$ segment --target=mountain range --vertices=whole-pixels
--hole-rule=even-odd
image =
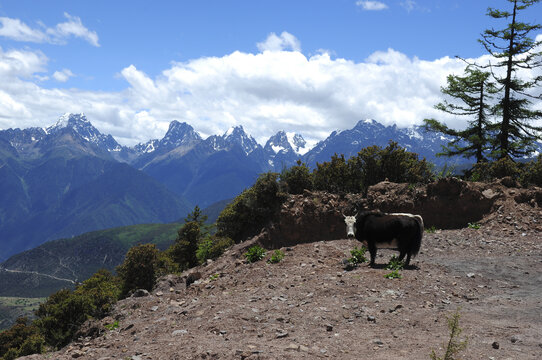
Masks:
[[[204,208],[234,197],[253,184],[259,174],[269,171],[279,171],[301,160],[313,169],[318,162],[328,161],[334,153],[344,154],[347,159],[369,145],[385,146],[391,140],[439,165],[466,161],[462,158],[450,159],[435,158],[435,154],[452,139],[437,134],[427,133],[420,127],[404,128],[383,125],[374,120],[360,120],[352,129],[332,132],[329,137],[310,148],[302,135],[279,131],[262,146],[240,126],[232,127],[221,135],[213,135],[204,139],[188,124],[173,120],[163,138],[150,140],[132,147],[121,146],[112,136],[100,133],[83,114],[64,114],[54,125],[44,128],[11,129],[0,131],[0,260],[50,240],[75,236],[89,231],[142,223],[164,223],[181,220],[195,205]]]

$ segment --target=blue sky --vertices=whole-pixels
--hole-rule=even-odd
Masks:
[[[186,121],[204,136],[225,132],[230,126],[241,125],[261,143],[279,130],[297,132],[313,142],[322,139],[334,130],[352,128],[359,119],[373,118],[384,123],[405,126],[421,123],[424,117],[441,118],[458,128],[467,120],[445,117],[432,108],[441,98],[440,89],[449,73],[461,73],[464,65],[453,56],[481,59],[486,54],[477,40],[484,29],[503,25],[485,15],[488,7],[508,9],[507,0],[386,0],[376,1],[342,0],[237,1],[228,0],[168,1],[58,1],[0,0],[0,128],[52,125],[64,112],[83,112],[100,131],[111,134],[120,142],[128,145],[163,136],[171,119]],[[542,22],[542,7],[539,3],[523,15],[525,20]]]

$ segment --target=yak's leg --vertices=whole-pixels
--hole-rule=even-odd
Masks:
[[[404,267],[407,267],[409,265],[411,257],[411,255],[409,252],[407,255],[407,258],[404,264]]]
[[[377,250],[376,244],[373,242],[368,242],[368,248],[370,255],[370,262],[369,266],[373,267],[375,264],[375,262]]]

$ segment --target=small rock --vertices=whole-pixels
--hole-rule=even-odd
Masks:
[[[333,326],[331,324],[327,324],[326,327],[326,331],[331,332],[333,330]]]
[[[380,339],[374,339],[373,342],[375,344],[381,346],[384,344]]]
[[[83,352],[78,350],[74,350],[72,353],[72,358],[78,358],[84,355],[84,353]]]
[[[499,343],[496,341],[495,340],[492,344],[493,349],[499,349],[500,347]]]
[[[132,295],[132,297],[145,297],[150,295],[148,291],[144,289],[136,289]]]
[[[522,342],[521,341],[521,337],[518,335],[513,335],[510,340],[511,340],[511,342],[515,344],[516,343]]]
[[[278,332],[277,330],[276,337],[277,339],[282,338],[284,338],[288,336],[289,335],[287,331],[279,330]]]
[[[156,296],[163,296],[163,292],[162,291],[158,291],[156,294]]]
[[[300,351],[305,352],[309,352],[309,348],[307,346],[301,345],[300,344],[299,349]]]
[[[176,330],[172,332],[172,336],[176,336],[183,335],[188,333],[188,331],[184,329],[180,329],[182,330]]]
[[[153,308],[152,306],[150,310],[153,311],[153,312],[158,310],[158,306],[153,306]]]
[[[367,321],[372,322],[376,322],[376,318],[374,316],[370,315],[367,316]]]
[[[467,273],[467,277],[472,278],[476,277],[475,276],[475,274],[473,273]]]
[[[299,346],[293,343],[291,343],[283,350],[288,351],[299,351]]]

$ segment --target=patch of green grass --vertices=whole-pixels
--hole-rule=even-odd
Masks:
[[[367,258],[365,256],[367,249],[363,246],[359,248],[355,247],[350,251],[351,255],[351,256],[348,260],[348,262],[354,265],[360,264],[366,262],[367,262]]]
[[[435,233],[436,233],[437,229],[435,226],[430,226],[432,227],[425,228],[425,232],[428,233],[432,234]]]
[[[251,247],[250,247],[246,253],[244,255],[246,259],[249,263],[252,263],[260,260],[264,258],[266,254],[266,250],[260,246],[256,245]]]
[[[393,271],[389,273],[384,275],[385,278],[390,279],[401,279],[402,277],[402,276],[399,272],[399,270],[393,270]]]
[[[113,322],[114,323],[104,325],[105,328],[109,330],[113,330],[118,328],[119,327],[119,323],[120,322],[117,321]]]
[[[481,225],[480,224],[476,222],[471,222],[473,223],[468,223],[468,228],[477,230],[481,228]]]
[[[283,259],[285,255],[281,250],[275,250],[268,261],[268,263],[274,264],[278,263],[283,260]]]
[[[209,278],[210,281],[214,281],[218,279],[220,276],[220,274],[218,273],[211,275]]]
[[[404,268],[404,262],[399,260],[394,254],[390,260],[387,266],[386,267],[387,270],[392,270],[391,272],[383,276],[386,278],[391,279],[398,279],[402,278],[402,275],[398,272]]]

